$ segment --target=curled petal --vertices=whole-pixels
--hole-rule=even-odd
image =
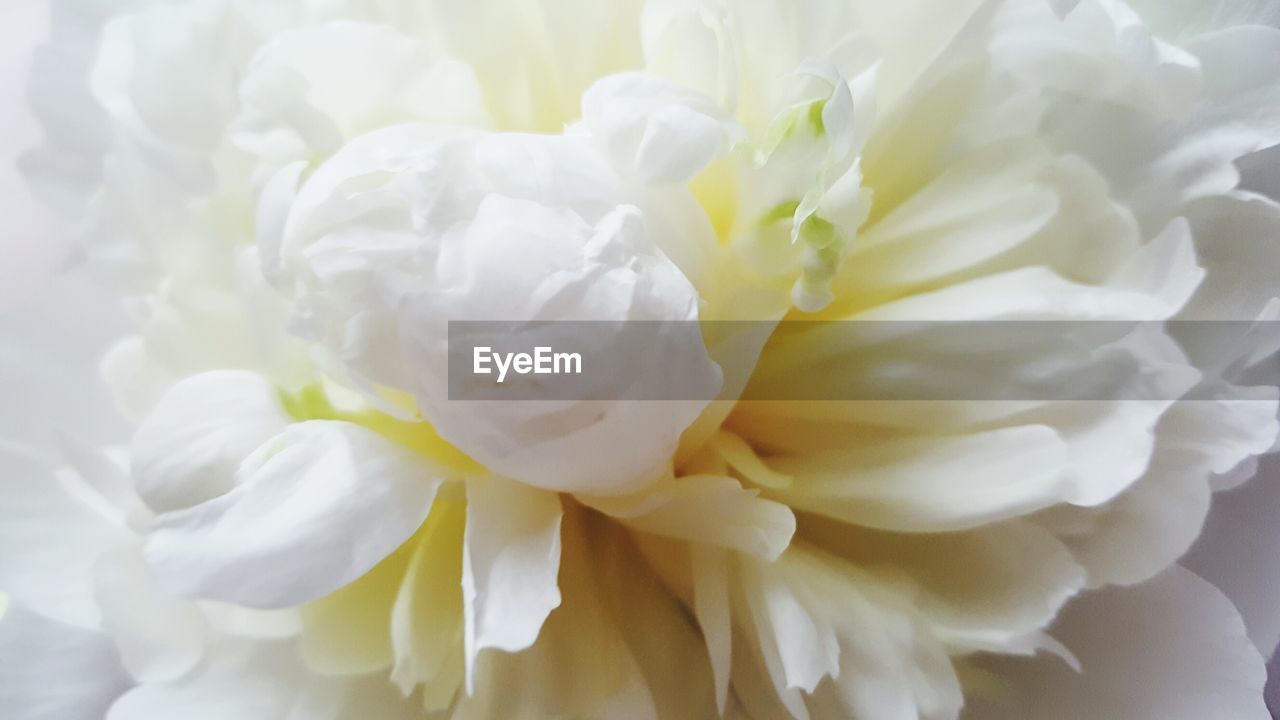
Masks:
[[[162,398],[134,435],[131,448],[132,469],[138,493],[152,510],[166,512],[187,508],[212,499],[229,491],[235,483],[237,469],[242,461],[265,441],[281,432],[291,422],[280,402],[278,392],[266,378],[248,371],[214,371],[193,376],[178,383]]]
[[[421,457],[360,426],[342,422],[316,420],[293,425],[257,449],[237,470],[235,489],[211,501],[159,517],[147,540],[146,554],[163,587],[181,595],[222,600],[259,608],[276,608],[299,604],[336,590],[364,574],[408,539],[425,519],[445,476]]]

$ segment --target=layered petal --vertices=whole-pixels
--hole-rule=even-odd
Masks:
[[[1090,594],[1068,606],[1051,631],[1078,657],[1082,671],[1077,673],[1056,658],[1014,659],[983,658],[975,664],[984,671],[964,717],[988,719],[1028,717],[1028,713],[1047,720],[1088,717],[1181,718],[1235,718],[1265,720],[1269,715],[1261,697],[1266,668],[1262,657],[1250,642],[1237,612],[1218,590],[1189,571],[1176,566],[1142,585]]]
[[[7,715],[15,720],[96,720],[102,717],[113,701],[130,687],[131,682],[121,663],[111,639],[103,633],[72,626],[40,616],[13,602],[8,602],[0,619],[0,699]]]
[[[235,489],[206,503],[159,516],[147,539],[147,557],[163,587],[185,596],[218,599],[264,609],[295,605],[336,590],[365,573],[408,539],[423,521],[446,474],[417,455],[360,426],[337,421],[309,421],[291,426],[253,452],[237,469]]]
[[[1023,514],[1057,503],[1064,494],[1064,474],[1066,467],[1066,444],[1050,427],[1026,426],[964,436],[909,439],[869,444],[859,448],[777,460],[775,467],[797,479],[789,488],[768,493],[796,508],[834,517],[853,524],[886,529],[914,531],[959,530]]]
[[[560,526],[562,513],[559,498],[554,494],[524,486],[501,478],[470,478],[467,489],[467,520],[462,572],[468,695],[474,689],[476,664],[482,651],[490,648],[515,653],[532,645],[547,617],[562,601],[557,581],[561,552]]]
[[[225,640],[198,670],[175,682],[143,685],[131,690],[118,700],[105,716],[109,720],[150,720],[175,714],[195,720],[220,720],[231,717],[253,720],[354,720],[373,717],[402,720],[418,717],[417,708],[382,679],[365,677],[335,679],[311,674],[300,661],[295,647],[288,641]]]
[[[795,529],[795,520],[790,510],[781,504],[757,497],[757,491],[745,489],[733,478],[704,475],[687,475],[675,480],[667,481],[636,496],[617,498],[580,498],[587,504],[631,527],[651,534],[731,549],[770,560],[777,558],[789,544]]]
[[[279,392],[266,378],[248,371],[215,371],[188,377],[169,390],[134,433],[131,445],[131,467],[138,493],[152,510],[163,513],[189,508],[225,494],[235,486],[237,469],[245,458],[266,441],[283,431],[291,421],[282,405]]]
[[[103,613],[103,626],[111,638],[129,675],[140,683],[173,681],[191,670],[202,657],[205,649],[207,623],[203,612],[192,602],[169,595],[160,589],[145,562],[140,547],[135,543],[108,552],[98,559],[94,568],[94,598]]]
[[[131,542],[133,537],[119,511],[103,500],[77,472],[68,468],[57,470],[18,455],[13,449],[0,447],[0,491],[6,499],[0,506],[0,537],[4,538],[6,552],[0,554],[0,587],[32,610],[53,619],[78,627],[96,628],[102,613],[94,600],[93,587],[94,565],[100,554]]]

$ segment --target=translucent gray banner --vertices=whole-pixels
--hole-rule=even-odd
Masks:
[[[881,321],[693,322],[621,322],[573,321],[537,322],[454,321],[448,323],[450,401],[673,401],[727,399],[757,401],[1073,401],[1207,400],[1224,398],[1222,378],[1250,385],[1280,385],[1280,321],[1170,321],[1166,322],[1076,321],[895,322]]]

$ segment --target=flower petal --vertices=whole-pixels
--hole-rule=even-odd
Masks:
[[[0,619],[0,704],[9,720],[100,720],[111,703],[131,684],[107,635],[77,628],[39,616],[11,601]],[[0,597],[0,609],[5,601]]]
[[[5,499],[0,505],[0,538],[7,550],[0,553],[0,588],[45,616],[76,626],[96,628],[100,620],[100,612],[93,599],[93,564],[102,552],[133,541],[133,535],[113,509],[94,502],[93,490],[75,472],[65,469],[55,471],[39,462],[20,456],[12,449],[0,445],[0,495]]]
[[[1267,720],[1270,716],[1263,702],[1265,663],[1248,638],[1237,611],[1217,589],[1188,570],[1175,566],[1145,584],[1125,588],[1111,588],[1084,596],[1067,607],[1051,632],[1079,658],[1083,672],[1077,673],[1055,658],[983,658],[974,664],[986,671],[985,681],[992,684],[987,694],[971,693],[968,719],[995,720],[1032,717],[1042,720],[1076,720],[1080,718],[1159,718],[1163,720],[1201,720],[1205,718],[1230,718],[1234,720]]]
[[[1212,583],[1231,599],[1243,617],[1251,639],[1263,656],[1270,656],[1280,641],[1280,578],[1274,568],[1277,550],[1280,546],[1280,523],[1274,522],[1280,507],[1280,455],[1263,458],[1257,478],[1242,487],[1215,496],[1203,532],[1181,563]]]
[[[1264,397],[1275,392],[1262,389],[1256,398],[1231,401],[1190,401],[1175,403],[1159,421],[1151,463],[1125,493],[1095,510],[1054,511],[1045,520],[1062,529],[1061,536],[1088,571],[1091,586],[1105,583],[1128,584],[1145,581],[1172,563],[1188,549],[1199,533],[1210,503],[1211,476],[1230,471],[1250,456],[1266,451],[1275,439],[1276,428],[1274,399]]]
[[[857,528],[819,518],[804,518],[805,540],[858,564],[866,572],[891,584],[904,574],[919,591],[916,602],[923,621],[932,626],[934,635],[952,646],[975,650],[1018,651],[1025,639],[1049,626],[1062,605],[1084,586],[1085,574],[1064,545],[1047,530],[1023,520],[981,527],[968,532],[929,535],[888,533]]]
[[[308,668],[326,675],[354,675],[380,672],[388,669],[392,662],[391,611],[412,551],[411,542],[405,544],[358,579],[330,594],[309,603],[301,608],[303,627],[300,649]]]
[[[1057,502],[1064,496],[1067,446],[1051,427],[1030,425],[959,436],[849,443],[851,449],[778,459],[773,466],[797,479],[789,488],[768,492],[790,506],[864,526],[891,530],[932,531],[960,530],[1042,509]]]
[[[533,644],[546,618],[562,602],[557,582],[561,551],[560,530],[562,514],[559,497],[555,494],[496,477],[469,478],[467,490],[467,519],[462,579],[465,619],[466,678],[468,694],[473,690],[475,667],[480,652],[488,647],[515,653]]]
[[[175,679],[190,670],[202,657],[205,641],[205,621],[200,609],[193,603],[169,595],[160,590],[145,563],[140,547],[131,544],[107,553],[99,558],[94,568],[95,598],[103,613],[103,625],[110,634],[130,675],[139,682],[161,682]]]
[[[728,577],[728,556],[722,549],[695,547],[691,551],[692,572],[694,588],[694,612],[703,634],[709,655],[716,693],[717,708],[723,715],[728,696],[731,668],[732,646],[732,632]]]
[[[743,136],[743,130],[720,111],[711,99],[677,85],[643,73],[621,73],[603,78],[591,86],[583,96],[583,116],[587,131],[613,155],[619,167],[632,169],[644,182],[655,185],[687,182],[728,149],[733,141]]]
[[[770,560],[775,559],[786,549],[795,530],[795,520],[790,510],[782,504],[758,497],[758,491],[745,488],[734,478],[705,475],[690,475],[662,482],[639,494],[625,497],[589,498],[579,496],[579,500],[635,529],[666,537],[724,547]]]
[[[222,643],[196,671],[175,682],[140,685],[120,698],[106,716],[106,720],[150,720],[179,717],[189,720],[345,720],[349,718],[377,718],[381,720],[411,720],[420,716],[416,703],[403,697],[391,686],[378,678],[332,678],[311,674],[300,661],[295,647],[288,641],[229,640]]]
[[[236,473],[237,488],[202,505],[160,516],[147,541],[146,554],[163,587],[184,596],[217,599],[260,608],[275,608],[299,604],[336,590],[364,574],[408,539],[423,521],[445,476],[421,457],[360,426],[342,422],[316,420],[293,425],[249,456]]]
[[[202,373],[179,382],[161,399],[134,434],[131,447],[132,470],[139,495],[155,512],[168,512],[191,507],[225,494],[234,487],[237,468],[248,455],[265,441],[283,431],[291,421],[281,404],[279,393],[266,378],[251,372],[226,370]]]
[[[909,597],[856,572],[837,558],[797,547],[770,565],[745,558],[741,564],[741,599],[757,632],[750,639],[763,659],[768,677],[789,713],[798,718],[866,717],[899,720],[955,718],[962,700],[956,676],[942,645],[919,625],[909,611]],[[735,655],[735,689],[750,680],[738,675],[738,659]]]
[[[462,682],[463,668],[463,600],[461,586],[465,513],[461,503],[444,497],[437,499],[414,546],[410,563],[391,612],[391,639],[395,662],[391,677],[403,692],[411,692],[416,685],[423,684],[423,705],[429,711],[444,709],[452,703]]]

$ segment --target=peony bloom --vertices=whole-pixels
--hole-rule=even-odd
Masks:
[[[37,303],[3,318],[0,503],[0,704],[16,720],[633,718],[638,719],[1264,718],[1265,659],[1280,639],[1275,587],[1233,570],[1259,554],[1274,490],[1250,479],[1279,436],[1275,321],[1280,313],[1280,175],[1267,149],[1280,145],[1280,12],[1269,4],[1086,0],[690,0],[686,1],[56,0],[52,38],[35,61],[30,95],[48,139],[22,161],[31,185],[82,238],[84,262]],[[504,402],[459,400],[450,374],[452,323],[597,324],[589,342],[608,351],[649,325],[699,328],[695,342],[642,343],[625,378],[640,396],[587,395]],[[1213,493],[1243,520],[1206,519]],[[645,399],[676,376],[684,395]]]

